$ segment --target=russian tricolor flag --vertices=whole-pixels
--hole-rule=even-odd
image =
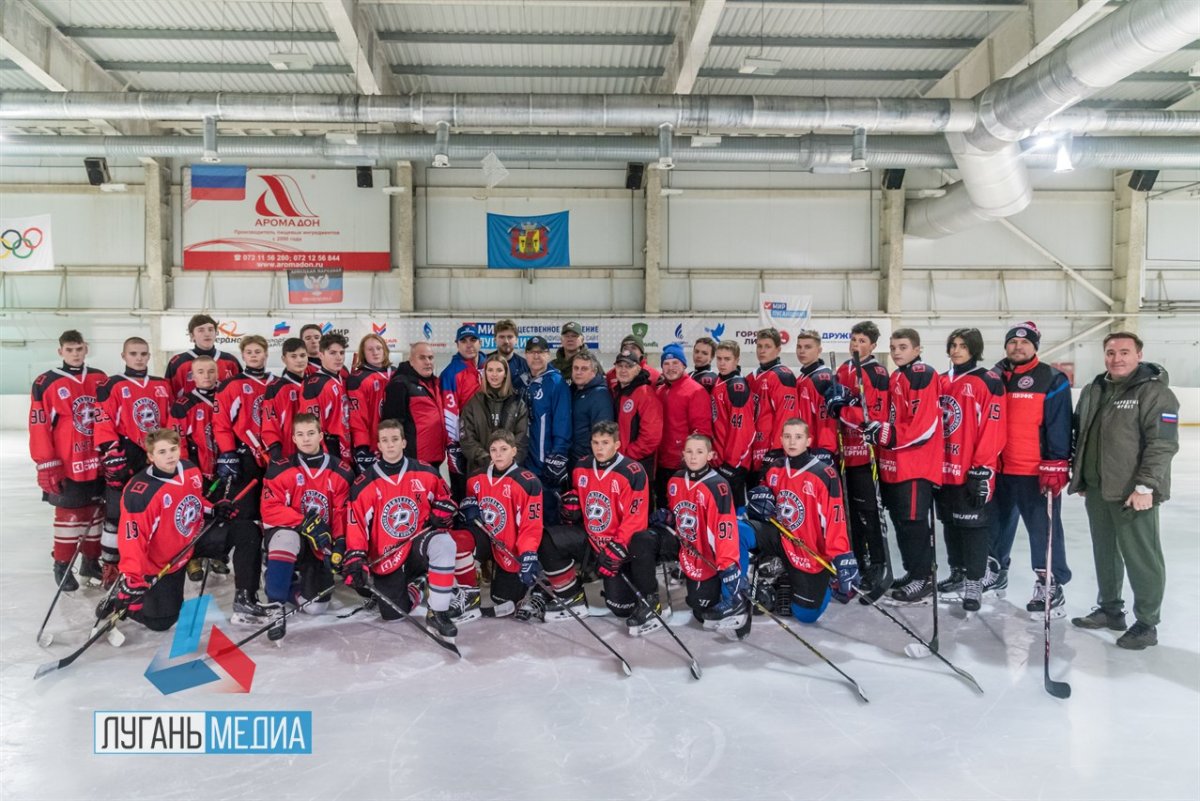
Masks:
[[[247,170],[246,166],[226,165],[192,165],[191,170],[191,186],[190,199],[195,200],[244,200],[246,195],[246,178]]]

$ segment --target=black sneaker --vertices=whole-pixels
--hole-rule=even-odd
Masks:
[[[79,589],[79,585],[74,575],[70,569],[70,563],[55,561],[53,567],[54,578],[57,586],[61,586],[62,592],[73,592]]]
[[[1126,631],[1127,627],[1124,611],[1113,614],[1109,613],[1098,607],[1086,616],[1073,618],[1071,621],[1073,625],[1080,628],[1093,630],[1106,628],[1115,631]]]
[[[939,593],[960,593],[962,589],[966,577],[965,570],[959,567],[953,567],[949,577],[939,582],[937,586]]]
[[[1122,648],[1132,650],[1141,650],[1158,644],[1156,627],[1147,625],[1138,620],[1124,634],[1116,640],[1116,645]]]

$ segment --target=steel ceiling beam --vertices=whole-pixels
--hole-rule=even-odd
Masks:
[[[975,38],[943,38],[867,37],[777,36],[761,38],[753,36],[714,36],[712,47],[739,47],[795,49],[800,48],[880,49],[927,50],[968,50],[978,45],[982,40]]]
[[[65,36],[73,38],[140,40],[205,41],[316,42],[338,42],[337,33],[330,31],[249,30],[179,29],[110,27],[85,27],[61,26],[57,29]]]
[[[479,65],[460,66],[456,65],[392,65],[392,72],[397,75],[451,77],[526,77],[549,78],[613,78],[660,77],[665,71],[660,67],[519,67]]]

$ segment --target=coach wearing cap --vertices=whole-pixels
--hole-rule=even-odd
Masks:
[[[559,523],[558,496],[568,475],[568,458],[572,433],[572,420],[569,389],[560,371],[550,364],[549,343],[543,336],[531,336],[526,342],[525,353],[530,372],[524,377],[524,390],[530,411],[529,444],[526,466],[536,474],[543,484],[544,492],[545,524],[552,525]]]
[[[1135,622],[1115,644],[1134,651],[1157,644],[1157,631],[1165,585],[1165,561],[1160,539],[1158,505],[1170,498],[1170,466],[1178,448],[1178,400],[1169,388],[1167,371],[1159,365],[1142,361],[1143,343],[1135,333],[1117,332],[1104,337],[1105,371],[1083,389],[1076,417],[1076,450],[1070,491],[1084,495],[1092,539],[1098,587],[1098,607],[1089,615],[1071,620],[1080,628],[1126,630],[1122,589],[1126,571],[1133,593]]]
[[[553,361],[553,366],[565,377],[571,376],[572,360],[575,354],[585,349],[583,326],[577,321],[569,321],[561,327],[561,346],[558,350]]]
[[[460,502],[465,491],[466,477],[466,462],[460,445],[459,418],[461,411],[481,387],[481,371],[484,359],[480,352],[480,339],[478,331],[473,325],[467,324],[459,327],[456,333],[457,352],[440,375],[439,380],[445,412],[445,423],[448,443],[447,454],[450,471],[452,497]]]

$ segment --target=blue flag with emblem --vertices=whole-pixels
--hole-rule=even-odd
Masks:
[[[543,268],[561,268],[570,266],[569,233],[569,212],[564,211],[552,214],[524,216],[513,216],[487,213],[487,251],[489,268],[513,268],[520,269]]]

